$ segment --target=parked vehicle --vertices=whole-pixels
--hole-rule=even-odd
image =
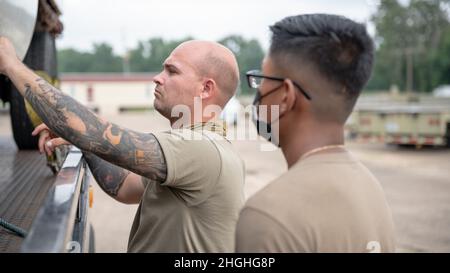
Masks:
[[[399,97],[395,98],[391,97],[366,99],[362,99],[358,104],[352,117],[353,121],[353,135],[365,141],[378,142],[383,142],[387,144],[414,145],[419,147],[424,145],[437,146],[441,146],[450,145],[450,98],[437,98],[429,96],[416,96],[414,97]]]
[[[58,85],[56,52],[55,39],[63,30],[63,26],[59,19],[60,12],[54,0],[16,1],[11,0],[0,1],[0,35],[7,37],[11,40],[15,47],[18,55],[24,62],[29,67],[46,80],[54,85]],[[32,108],[23,98],[10,81],[5,77],[0,77],[0,98],[4,103],[9,102],[10,106],[10,112],[13,135],[17,146],[20,150],[24,150],[37,149],[37,137],[30,136],[33,130],[41,121]]]

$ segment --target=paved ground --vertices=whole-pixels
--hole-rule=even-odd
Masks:
[[[421,251],[432,252],[441,251],[450,252],[450,149],[426,149],[420,150],[392,147],[379,144],[367,144],[349,143],[348,147],[375,175],[381,182],[394,215],[397,232],[399,251]],[[129,232],[137,206],[131,206],[119,204],[101,191],[99,187],[95,185],[95,200],[91,215],[92,222],[96,231],[97,252],[125,252]],[[261,143],[253,141],[236,141],[234,143],[244,159],[247,167],[246,196],[250,196],[284,171],[287,167],[280,151],[268,152],[261,152],[259,148]],[[111,116],[107,118],[126,127],[142,131],[157,131],[169,128],[169,123],[153,112],[144,114],[127,114],[119,116]],[[9,119],[6,115],[0,115],[0,134],[6,135],[10,134]]]
[[[424,252],[450,252],[450,149],[441,148],[439,149],[431,148],[419,150],[409,148],[389,147],[383,145],[349,144],[350,149],[375,175],[380,181],[384,189],[393,212],[400,250]]]

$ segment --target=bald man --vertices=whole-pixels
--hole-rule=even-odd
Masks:
[[[201,41],[189,41],[178,46],[163,64],[164,70],[153,79],[156,85],[154,107],[171,122],[172,131],[149,134],[128,130],[99,117],[70,97],[55,88],[35,74],[17,59],[13,46],[7,39],[0,37],[0,71],[11,79],[21,93],[30,103],[45,123],[37,128],[33,134],[40,134],[40,149],[49,152],[55,147],[69,142],[81,149],[97,182],[106,193],[122,203],[139,205],[130,234],[128,252],[230,252],[234,250],[234,233],[239,211],[243,204],[244,165],[225,137],[226,131],[216,118],[219,113],[213,114],[203,110],[208,107],[223,108],[236,91],[239,79],[237,62],[230,50],[216,43]],[[196,110],[202,115],[193,115]],[[185,121],[180,123],[180,115]],[[195,103],[195,98],[202,103]]]

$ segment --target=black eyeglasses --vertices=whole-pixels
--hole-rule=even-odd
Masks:
[[[280,81],[282,82],[286,80],[287,79],[283,78],[267,76],[262,75],[261,71],[257,70],[254,70],[247,72],[246,75],[249,87],[253,89],[259,90],[261,86],[262,82],[263,79],[267,79],[276,81]],[[295,82],[291,80],[293,83],[308,100],[312,100],[310,95],[298,84]]]

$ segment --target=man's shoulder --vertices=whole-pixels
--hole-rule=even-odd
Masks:
[[[308,234],[308,230],[311,230],[309,220],[302,216],[297,207],[290,206],[291,202],[285,197],[275,197],[269,192],[267,187],[249,199],[241,211],[236,232],[236,247],[238,252],[302,252],[308,250],[308,244],[307,240],[303,240],[299,234]]]
[[[288,212],[303,207],[312,207],[316,204],[322,202],[326,197],[345,190],[348,181],[355,172],[367,174],[367,179],[373,179],[369,172],[355,158],[341,155],[335,158],[331,157],[316,158],[313,160],[306,160],[303,162],[299,162],[277,178],[268,183],[265,187],[248,199],[246,207],[258,210],[274,216],[285,215],[279,211]],[[303,216],[299,212],[297,216]],[[309,216],[306,213],[304,217]]]
[[[168,173],[168,178],[177,179],[184,177],[179,174],[196,173],[204,175],[210,174],[204,177],[206,182],[218,181],[223,177],[224,171],[230,174],[228,177],[232,174],[236,177],[237,173],[232,170],[242,170],[241,176],[244,177],[244,171],[243,162],[228,142],[222,137],[214,133],[208,134],[204,132],[195,131],[187,129],[176,129],[157,133],[154,135],[162,148],[167,163]]]
[[[157,140],[165,141],[169,140],[174,143],[183,143],[183,144],[196,146],[203,145],[209,146],[211,145],[215,146],[218,144],[223,144],[222,146],[226,147],[226,151],[230,151],[232,145],[226,138],[216,133],[205,130],[200,131],[196,131],[188,129],[173,129],[169,130],[156,133],[153,133]]]
[[[192,140],[203,141],[209,140],[208,139],[205,135],[200,132],[184,128],[180,128],[178,129],[172,129],[159,132],[152,134],[156,136],[154,137],[167,138],[172,138],[175,140],[184,140],[188,141]]]
[[[270,216],[275,218],[279,215],[278,211],[285,211],[291,208],[290,203],[293,202],[292,197],[292,192],[296,186],[295,183],[291,183],[292,179],[292,174],[298,170],[289,170],[277,178],[268,183],[266,186],[257,192],[247,200],[244,208],[246,208],[264,213],[266,216]],[[301,198],[295,200],[298,202],[302,202]]]
[[[173,150],[178,151],[183,150],[187,150],[191,153],[196,154],[203,154],[208,153],[214,156],[219,154],[215,144],[211,138],[202,133],[186,129],[172,129],[174,130],[159,132],[153,134],[157,140],[164,150]]]

